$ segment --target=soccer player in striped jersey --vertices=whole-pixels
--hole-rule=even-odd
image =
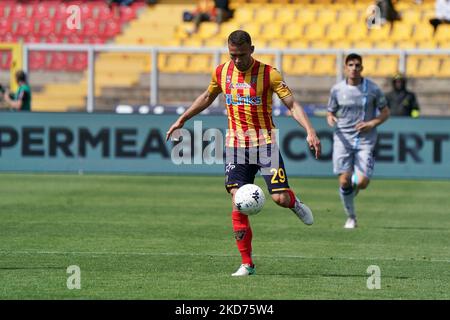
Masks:
[[[246,31],[238,30],[230,34],[228,40],[228,47],[231,60],[218,66],[213,73],[210,85],[178,119],[170,128],[167,133],[167,140],[176,129],[181,128],[185,122],[205,109],[213,102],[220,93],[224,93],[228,117],[228,128],[226,138],[225,186],[233,198],[238,188],[249,183],[253,183],[256,173],[260,171],[267,185],[272,198],[279,206],[291,209],[305,224],[309,225],[313,224],[313,216],[311,211],[295,194],[289,186],[284,163],[276,143],[274,135],[276,131],[272,116],[272,96],[275,92],[290,111],[293,117],[307,132],[307,143],[317,159],[320,155],[321,149],[321,143],[315,131],[301,105],[295,101],[291,91],[282,78],[281,73],[271,66],[255,60],[252,56],[254,49],[250,36]],[[248,216],[240,213],[232,200],[232,221],[236,242],[242,258],[242,264],[232,276],[247,276],[255,273],[255,267],[252,258],[252,231]]]
[[[361,55],[352,53],[345,58],[345,67],[346,79],[336,84],[331,90],[328,106],[327,119],[328,124],[332,127],[336,126],[334,134],[333,151],[333,169],[339,180],[339,192],[347,217],[344,228],[351,229],[357,227],[356,214],[354,206],[354,198],[360,189],[365,189],[368,185],[373,172],[374,164],[373,152],[377,138],[377,132],[376,127],[386,121],[390,114],[386,99],[382,91],[374,82],[361,76],[363,68]]]

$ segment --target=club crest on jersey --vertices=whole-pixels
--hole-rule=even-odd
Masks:
[[[258,96],[242,96],[238,94],[235,97],[231,94],[227,94],[225,95],[226,99],[226,104],[229,105],[257,105],[261,104],[262,99]]]
[[[245,83],[234,83],[236,84],[230,83],[229,88],[230,89],[249,89],[252,87],[249,84]]]

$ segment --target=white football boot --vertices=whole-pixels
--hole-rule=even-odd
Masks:
[[[356,218],[351,218],[349,217],[346,221],[345,225],[344,226],[345,229],[353,229],[357,227],[357,223]]]
[[[255,273],[255,266],[253,266],[253,267],[248,264],[241,264],[241,265],[236,272],[231,275],[234,276],[247,276],[254,275]]]
[[[307,225],[312,225],[314,221],[313,216],[311,209],[302,202],[297,198],[296,197],[295,205],[291,210],[297,215],[299,219],[300,219]]]

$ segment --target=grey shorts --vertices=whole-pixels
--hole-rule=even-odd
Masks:
[[[373,144],[361,144],[355,143],[351,144],[346,141],[335,136],[333,146],[333,170],[335,174],[340,174],[348,172],[350,173],[357,172],[368,178],[371,178],[374,168],[374,158],[373,154],[374,146]]]

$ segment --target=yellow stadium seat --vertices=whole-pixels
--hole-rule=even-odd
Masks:
[[[265,23],[269,24],[275,21],[275,15],[276,11],[273,8],[269,6],[265,6],[265,7],[257,9],[255,15],[255,21],[256,21],[261,24],[265,24]]]
[[[412,77],[416,77],[417,75],[419,64],[419,56],[407,56],[406,63],[406,73]]]
[[[396,48],[401,49],[415,49],[417,46],[417,42],[413,39],[408,39],[410,40],[397,41],[395,45]]]
[[[394,23],[394,28],[391,35],[390,34],[389,40],[394,41],[400,41],[410,39],[412,34],[413,29],[413,25],[401,23],[396,23],[395,25]]]
[[[322,56],[318,57],[315,59],[314,68],[314,75],[325,75],[332,76],[336,74],[336,57],[334,56],[330,56],[326,55],[328,56]]]
[[[390,76],[394,74],[398,71],[398,57],[394,56],[384,56],[386,57],[382,57],[378,58],[377,67],[373,74],[375,76]]]
[[[188,38],[183,40],[183,46],[188,47],[202,47],[203,45],[204,44],[202,39],[200,38]]]
[[[230,33],[234,32],[233,31],[241,29],[241,25],[240,25],[233,21],[229,21],[231,22],[226,22],[222,23],[220,29],[220,34],[216,36],[219,37],[221,37],[225,39],[227,39]]]
[[[163,73],[185,73],[188,65],[188,55],[186,54],[171,54],[170,56],[169,54],[165,67],[160,71]]]
[[[344,40],[337,40],[339,41],[334,41],[331,43],[331,47],[333,48],[340,49],[349,49],[353,47],[353,43],[352,41]]]
[[[249,7],[241,6],[235,10],[234,15],[234,20],[235,20],[241,23],[247,23],[248,21],[252,21],[254,18],[254,9],[251,7]]]
[[[358,23],[348,28],[347,32],[347,36],[346,36],[348,40],[355,41],[363,40],[367,39],[368,29],[367,31],[367,26],[363,23]]]
[[[432,26],[428,23],[423,23],[415,25],[415,26],[413,34],[413,38],[418,41],[423,41],[427,40],[431,38],[433,34],[433,30]]]
[[[300,55],[294,57],[290,69],[285,69],[282,71],[286,74],[293,75],[310,75],[314,73],[314,68],[313,70],[314,62],[314,56],[300,56]],[[285,58],[289,59],[288,57]]]
[[[368,39],[372,41],[381,41],[388,40],[388,39],[390,35],[390,26],[386,24],[380,28],[373,28],[369,30],[368,35]]]
[[[331,42],[326,39],[321,39],[323,40],[315,40],[310,42],[309,45],[311,48],[320,49],[327,49],[331,47]]]
[[[213,22],[205,22],[201,24],[197,34],[198,37],[202,39],[209,39],[216,36],[217,28],[217,24]]]
[[[275,57],[274,55],[260,54],[254,54],[254,58],[259,61],[272,66],[275,66]]]
[[[305,30],[304,37],[307,40],[318,40],[324,38],[325,32],[325,25],[317,24],[311,24],[307,25]]]
[[[438,41],[449,41],[450,43],[450,26],[444,24],[439,26],[435,34],[434,39],[436,39]]]
[[[369,40],[365,40],[361,41],[357,41],[353,42],[353,46],[354,48],[365,49],[372,49],[373,47],[373,42]]]
[[[339,24],[347,25],[351,25],[355,24],[358,20],[359,12],[355,10],[351,10],[346,9],[342,10],[341,10],[338,15],[338,20]]]
[[[433,77],[439,74],[439,72],[440,62],[438,58],[433,56],[427,56],[419,58],[419,65],[417,71],[416,76],[421,77]]]
[[[335,23],[337,19],[336,16],[337,13],[336,10],[330,9],[325,9],[323,10],[319,10],[317,19],[318,18],[317,22],[323,24],[328,24]]]
[[[252,38],[253,39],[257,37],[261,34],[261,30],[262,28],[260,24],[254,23],[248,23],[243,25],[242,26],[242,30],[244,30],[249,33]]]
[[[317,12],[313,9],[309,9],[305,8],[298,11],[297,16],[297,21],[301,21],[301,23],[305,24],[313,22],[316,22],[317,14]]]
[[[414,25],[420,22],[421,20],[421,11],[420,11],[416,9],[411,9],[413,10],[406,10],[401,12],[402,18],[402,23],[407,23],[409,24]]]
[[[368,76],[372,76],[376,73],[377,65],[377,57],[375,56],[371,56],[365,55],[363,58],[363,68],[364,66],[363,74]]]
[[[211,73],[213,68],[212,57],[211,55],[199,54],[192,54],[194,55],[190,55],[187,70],[187,72],[196,73]]]
[[[285,23],[295,23],[297,19],[296,18],[297,14],[297,10],[294,9],[289,6],[278,9],[276,15],[276,19]]]
[[[261,38],[253,38],[252,41],[252,43],[255,47],[257,49],[267,48],[269,44],[270,43],[266,40]]]
[[[434,49],[438,47],[439,46],[439,42],[435,39],[431,38],[430,39],[421,41],[418,42],[417,47],[420,49]]]
[[[289,24],[285,25],[283,33],[283,38],[287,40],[297,40],[302,38],[304,33],[305,26],[302,24]]]
[[[309,45],[308,41],[300,39],[296,39],[298,40],[293,40],[289,41],[289,47],[292,48],[301,49],[305,49],[309,47]]]
[[[226,47],[227,45],[227,40],[223,38],[219,37],[213,37],[209,39],[205,39],[204,44],[207,47]]]
[[[334,24],[330,24],[327,28],[327,39],[331,41],[333,41],[342,40],[346,38],[347,29],[347,25],[336,23]]]
[[[279,24],[267,24],[263,26],[263,29],[261,33],[261,37],[267,40],[271,40],[277,38],[281,38],[283,33],[283,25]]]
[[[278,38],[269,41],[268,46],[271,48],[279,49],[283,49],[288,47],[288,41],[287,41],[282,38]]]
[[[442,77],[450,77],[450,57],[447,57],[443,59],[440,70],[439,75]]]

